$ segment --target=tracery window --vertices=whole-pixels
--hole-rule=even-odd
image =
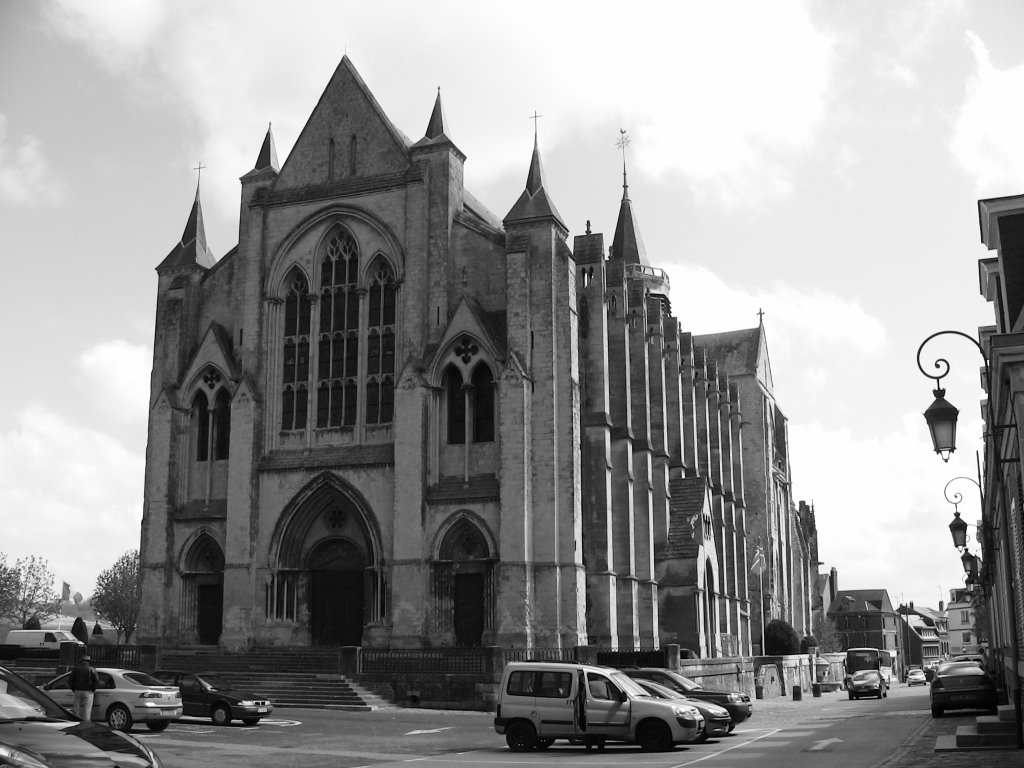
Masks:
[[[347,231],[339,231],[330,239],[321,263],[317,409],[317,428],[352,426],[356,423],[358,388],[357,384],[359,357],[359,295],[357,289],[359,266],[358,247],[353,237]]]
[[[285,299],[283,346],[284,353],[282,407],[282,430],[300,430],[305,428],[307,423],[311,305],[307,280],[297,269],[290,278]]]
[[[473,443],[493,442],[494,438],[495,406],[494,383],[493,375],[487,365],[481,362],[475,366],[468,384],[464,382],[461,372],[454,366],[449,366],[442,380],[442,385],[445,392],[447,416],[447,443],[452,444],[462,444],[466,442],[468,431]]]
[[[195,446],[195,461],[200,462],[228,460],[230,440],[230,397],[226,389],[220,388],[215,398],[213,409],[209,408],[209,401],[204,391],[198,391],[192,400],[192,419],[194,424]]]
[[[393,416],[395,359],[395,320],[396,294],[394,276],[389,266],[382,260],[371,278],[368,294],[367,343],[366,424],[380,424],[391,423]]]

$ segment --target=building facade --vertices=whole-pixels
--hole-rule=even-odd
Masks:
[[[671,311],[669,276],[648,261],[624,180],[611,247],[589,226],[568,245],[568,229],[547,192],[537,141],[527,167],[525,188],[503,219],[489,212],[463,185],[464,155],[451,138],[438,93],[422,139],[410,141],[390,122],[346,56],[337,68],[284,164],[279,163],[270,130],[241,185],[238,244],[218,260],[207,245],[198,190],[181,239],[160,264],[141,549],[143,604],[139,637],[171,644],[292,645],[571,647],[588,643],[613,648],[653,647],[671,641],[705,657],[751,652],[745,421],[760,418],[756,442],[770,434],[756,495],[788,510],[788,480],[781,482],[776,412],[760,394],[747,401],[710,344],[686,332]],[[780,518],[764,531],[780,581],[786,581],[790,529]]]
[[[867,590],[838,590],[827,612],[827,616],[831,620],[843,651],[853,648],[877,648],[891,651],[894,658],[898,658],[899,634],[898,612],[894,610],[887,591],[882,589]]]

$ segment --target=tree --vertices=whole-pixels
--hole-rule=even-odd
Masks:
[[[817,639],[812,635],[805,635],[800,641],[800,651],[803,653],[807,653],[813,651],[818,645]]]
[[[130,550],[121,556],[112,567],[101,572],[97,579],[96,590],[90,600],[93,610],[116,630],[118,642],[124,634],[125,643],[129,642],[137,627],[141,604],[139,554],[137,550]]]
[[[53,615],[59,596],[54,588],[55,578],[50,570],[46,559],[34,556],[19,558],[13,568],[17,582],[11,607],[9,617],[17,622],[23,628],[32,618],[40,622]]]
[[[816,633],[816,637],[818,641],[818,651],[822,653],[833,652],[839,652],[843,650],[841,640],[835,629],[834,621],[826,617],[819,627]]]
[[[800,652],[800,638],[794,628],[787,622],[781,619],[774,619],[766,625],[764,632],[765,636],[765,654],[771,656],[780,655],[792,655]]]
[[[13,568],[8,566],[6,562],[6,554],[0,551],[0,618],[13,618],[14,612],[15,597],[18,584],[17,573]]]

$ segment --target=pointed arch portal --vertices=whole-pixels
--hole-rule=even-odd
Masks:
[[[206,645],[217,645],[222,631],[223,603],[224,555],[220,545],[209,533],[203,532],[194,538],[185,550],[181,571],[181,595],[180,618],[182,635],[194,637],[198,643]]]
[[[279,594],[283,590],[296,596],[307,616],[311,642],[316,645],[361,645],[365,624],[382,620],[385,612],[380,537],[375,521],[364,499],[352,488],[330,473],[323,473],[298,494],[283,514],[274,538],[275,583],[270,586]],[[268,606],[279,602],[268,598]]]

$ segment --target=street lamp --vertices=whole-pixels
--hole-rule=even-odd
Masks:
[[[958,549],[965,548],[966,546],[968,524],[960,518],[960,512],[954,511],[954,519],[948,526],[953,539],[954,547]]]
[[[931,437],[934,450],[946,463],[956,447],[956,428],[959,410],[945,399],[945,391],[941,386],[941,380],[950,372],[950,363],[944,358],[937,358],[933,365],[939,373],[935,376],[926,370],[921,361],[921,354],[926,344],[937,336],[950,334],[960,336],[969,340],[976,346],[984,359],[984,351],[980,345],[972,336],[957,330],[944,330],[935,333],[926,338],[919,347],[917,355],[917,363],[920,371],[927,377],[935,381],[934,400],[924,413]],[[986,376],[988,371],[986,358]]]

